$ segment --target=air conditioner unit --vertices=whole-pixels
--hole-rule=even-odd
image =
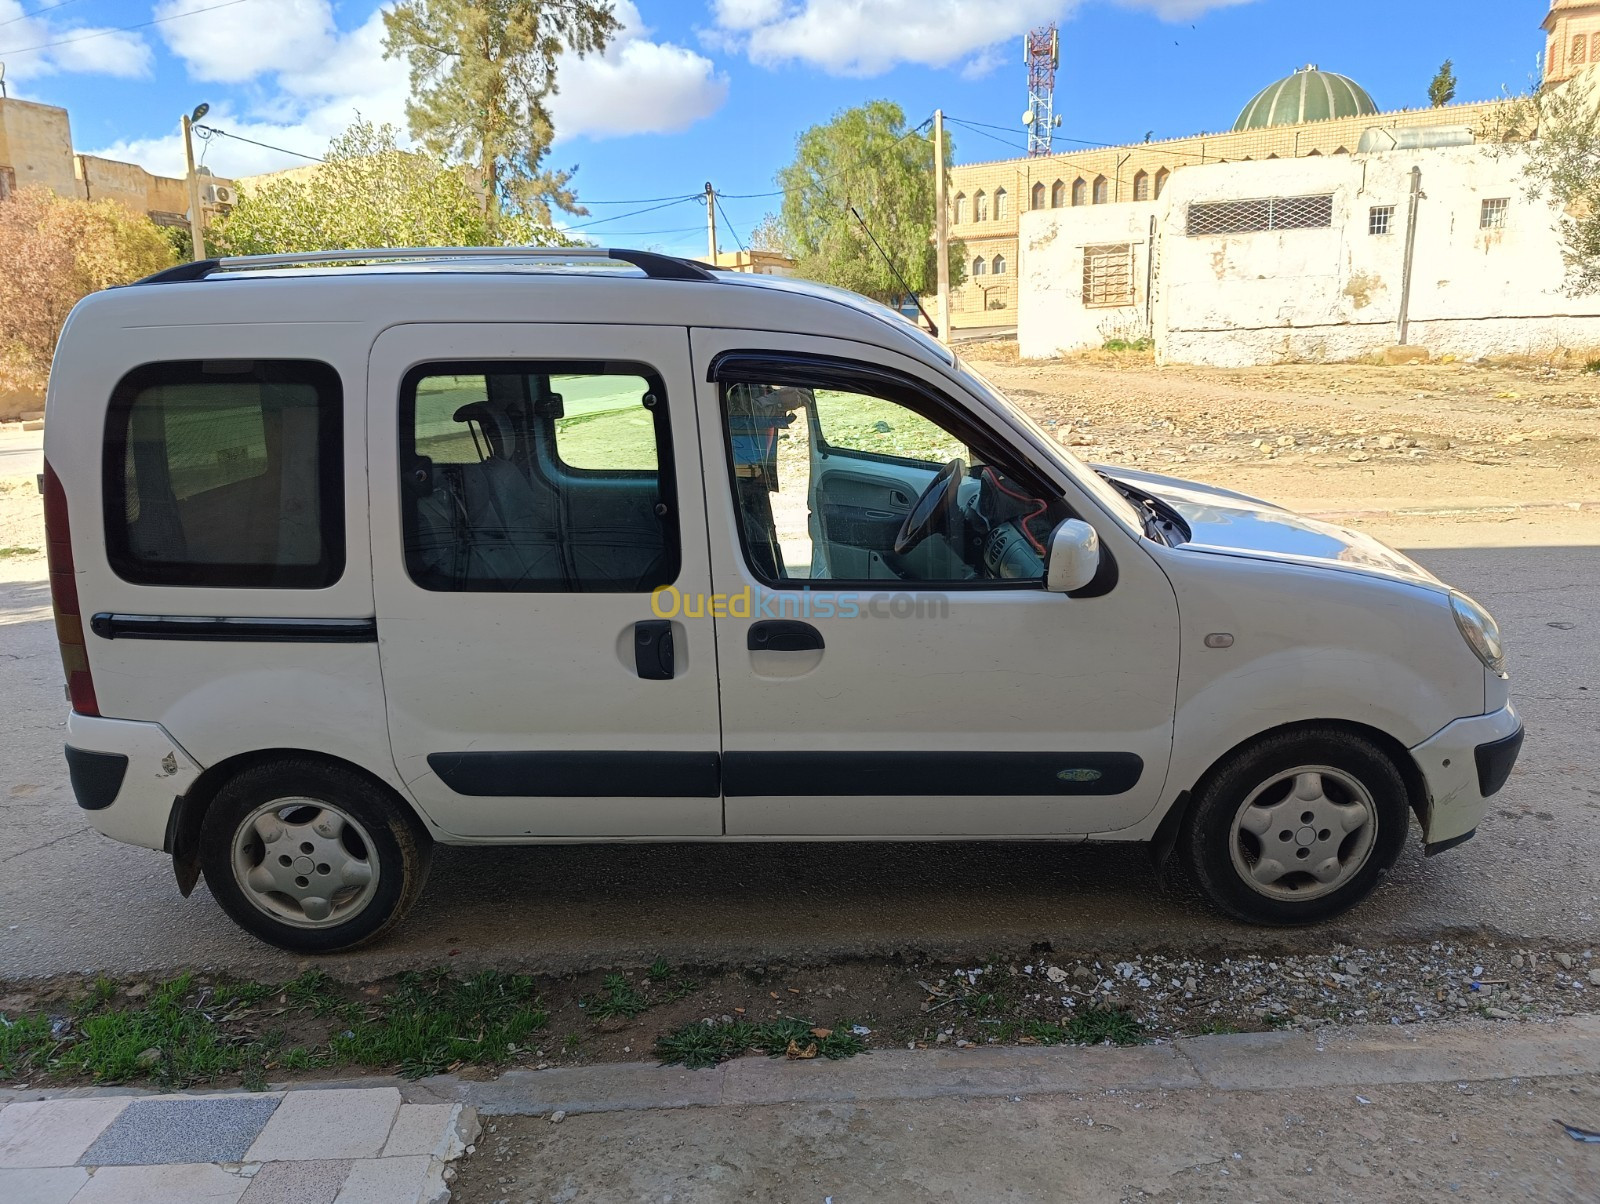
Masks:
[[[219,206],[231,206],[237,203],[237,191],[233,186],[221,184],[206,185],[204,193],[206,203]]]

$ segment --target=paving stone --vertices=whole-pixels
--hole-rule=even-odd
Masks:
[[[128,1105],[79,1159],[85,1166],[146,1165],[241,1161],[276,1109],[282,1097],[274,1094],[140,1099]]]
[[[246,1161],[258,1162],[369,1158],[377,1157],[389,1134],[402,1099],[395,1087],[368,1089],[301,1090],[288,1093],[245,1156]]]
[[[447,1127],[453,1124],[461,1105],[445,1104],[402,1104],[382,1151],[384,1157],[419,1155],[434,1155],[446,1135]]]
[[[246,1177],[211,1164],[189,1164],[161,1166],[112,1166],[99,1168],[74,1198],[71,1204],[237,1204],[249,1181]]]
[[[426,1156],[403,1157],[359,1160],[353,1163],[348,1177],[334,1204],[417,1204],[427,1180],[432,1159]]]
[[[0,1201],[21,1202],[28,1204],[67,1204],[89,1179],[89,1171],[80,1167],[59,1168],[0,1169]]]
[[[130,1102],[125,1098],[55,1100],[9,1104],[0,1112],[0,1167],[70,1167]]]
[[[352,1163],[348,1160],[318,1160],[314,1161],[274,1162],[262,1165],[241,1199],[239,1204],[332,1204],[349,1174]]]

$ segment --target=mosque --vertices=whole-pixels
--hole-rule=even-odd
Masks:
[[[1190,165],[1347,155],[1359,150],[1363,135],[1376,127],[1398,136],[1401,131],[1453,127],[1469,131],[1476,141],[1504,141],[1510,107],[1503,98],[1417,109],[1383,110],[1360,84],[1346,76],[1310,64],[1262,89],[1245,104],[1231,130],[1167,140],[1078,149],[1060,154],[958,165],[950,174],[951,234],[966,243],[967,283],[952,292],[951,326],[957,330],[1016,325],[1019,212],[1156,200],[1162,195],[1174,173]],[[1547,86],[1566,82],[1600,60],[1600,0],[1554,0],[1543,25],[1548,39],[1543,78]]]

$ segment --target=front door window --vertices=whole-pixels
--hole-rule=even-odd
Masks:
[[[821,581],[919,586],[972,585],[990,581],[1040,581],[1049,532],[1070,513],[1061,501],[1028,484],[932,414],[934,405],[916,406],[914,393],[889,397],[890,390],[837,387],[837,382],[795,383],[791,376],[784,383],[754,380],[723,384],[722,395],[740,534],[749,569],[762,581],[774,585]]]

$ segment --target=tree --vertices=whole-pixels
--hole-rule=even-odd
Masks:
[[[1600,293],[1600,110],[1591,89],[1576,82],[1564,88],[1542,92],[1529,103],[1536,107],[1538,137],[1527,143],[1524,171],[1530,200],[1547,200],[1560,211],[1559,226],[1566,272],[1566,292],[1572,296]]]
[[[752,250],[779,253],[787,256],[791,254],[788,237],[779,214],[768,212],[751,232],[749,243]]]
[[[45,387],[54,350],[67,314],[80,299],[95,291],[134,280],[172,265],[174,259],[169,245],[155,225],[142,215],[134,215],[113,200],[87,201],[60,197],[45,188],[26,188],[0,202],[0,335],[0,393],[41,394]]]
[[[1453,70],[1453,60],[1446,59],[1429,85],[1428,94],[1432,106],[1440,108],[1447,106],[1454,100],[1457,92],[1457,80]]]
[[[266,178],[257,186],[244,188],[237,206],[214,225],[207,238],[213,252],[236,255],[366,247],[514,245],[568,245],[559,233],[518,213],[491,224],[468,168],[448,168],[428,156],[399,149],[395,127],[359,120],[330,143],[325,163]]]
[[[539,224],[549,225],[552,206],[573,214],[585,213],[570,188],[573,169],[553,170],[542,166],[555,132],[546,102],[557,92],[557,61],[563,53],[601,52],[620,28],[611,3],[594,0],[403,0],[385,14],[384,57],[404,57],[409,63],[412,96],[406,110],[411,133],[435,156],[476,166],[484,213],[492,227],[501,212],[530,214]]]
[[[906,127],[902,109],[881,99],[837,114],[831,122],[810,128],[799,136],[795,161],[779,172],[778,181],[784,192],[781,221],[784,239],[801,275],[890,302],[906,290],[851,211],[853,206],[912,291],[922,295],[936,290],[937,270],[934,242],[934,178],[932,137]],[[963,243],[953,239],[950,245],[950,279],[953,287],[965,280]],[[953,161],[953,145],[947,135],[942,151],[947,169]]]

